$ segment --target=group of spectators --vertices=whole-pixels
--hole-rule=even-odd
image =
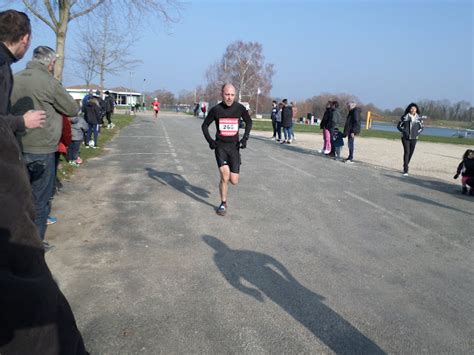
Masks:
[[[343,122],[339,110],[339,102],[335,100],[327,101],[326,109],[320,123],[320,127],[323,132],[323,148],[317,152],[325,155],[334,157],[336,159],[341,159],[341,151],[344,144],[343,138],[347,138],[349,154],[347,158],[344,162],[349,163],[353,163],[354,153],[354,148],[355,136],[359,134],[361,130],[361,110],[355,101],[351,101],[347,103],[348,115],[345,121],[344,128],[342,132],[339,130],[338,126]]]
[[[76,117],[79,111],[79,105],[67,92],[58,80],[54,79],[55,51],[46,46],[37,47],[33,52],[33,58],[27,64],[26,69],[12,77],[11,64],[21,59],[29,48],[31,41],[31,25],[28,16],[24,13],[13,10],[0,11],[0,197],[1,203],[0,223],[0,354],[31,354],[35,353],[54,354],[86,354],[82,338],[78,330],[70,306],[54,280],[46,263],[44,255],[47,244],[43,243],[55,178],[57,151],[63,129],[63,116]]]
[[[273,134],[272,139],[281,144],[291,144],[295,140],[295,136],[293,130],[293,120],[297,115],[297,109],[296,105],[292,101],[289,105],[287,99],[283,99],[278,105],[276,100],[272,100],[272,106],[271,117],[273,129]],[[284,139],[282,139],[282,128],[283,130]]]

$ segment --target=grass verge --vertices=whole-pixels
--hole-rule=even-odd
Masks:
[[[84,163],[89,159],[99,156],[103,153],[103,149],[104,145],[114,137],[120,130],[122,128],[130,124],[135,116],[131,115],[118,114],[114,114],[112,119],[115,125],[114,129],[107,129],[101,128],[98,140],[99,149],[87,149],[82,143],[80,150],[80,156]],[[66,180],[71,178],[74,172],[78,167],[70,166],[63,155],[62,155],[60,159],[60,166],[58,169],[57,174],[60,180],[66,179]]]
[[[469,145],[474,145],[474,139],[470,138],[444,137],[423,135],[423,133],[418,140],[423,141],[437,143],[458,144]],[[362,137],[375,138],[393,139],[400,140],[400,133],[396,132],[390,132],[374,130],[368,130],[362,129],[360,136]],[[319,127],[315,125],[311,126],[312,125],[295,124],[293,127],[294,132],[313,133],[322,133],[322,131]],[[273,131],[271,121],[257,120],[253,120],[253,128],[251,129],[262,131]]]

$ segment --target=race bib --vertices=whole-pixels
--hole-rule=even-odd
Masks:
[[[219,119],[219,127],[220,135],[223,136],[233,136],[237,134],[238,134],[239,126],[239,119],[237,118],[227,118],[223,119]]]

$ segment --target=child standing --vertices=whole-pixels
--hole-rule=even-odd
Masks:
[[[335,160],[340,160],[341,152],[342,148],[344,145],[343,135],[342,132],[340,132],[338,128],[334,128],[332,139],[332,145],[334,149]]]
[[[67,155],[67,159],[72,166],[78,166],[82,162],[79,157],[81,143],[83,140],[84,133],[88,131],[89,127],[87,122],[85,121],[83,117],[78,115],[79,116],[70,118],[71,124],[72,137],[72,141],[68,148]]]
[[[474,150],[470,149],[467,149],[463,156],[463,159],[458,166],[456,174],[453,179],[457,179],[461,173],[462,179],[461,178],[462,187],[462,194],[466,194],[468,191],[468,186],[470,187],[469,191],[469,195],[474,196]]]

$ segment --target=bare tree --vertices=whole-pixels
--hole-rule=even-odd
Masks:
[[[272,87],[272,78],[275,72],[273,64],[265,64],[265,58],[262,53],[263,47],[259,42],[250,42],[236,41],[229,45],[220,61],[213,64],[209,67],[206,73],[206,77],[208,84],[208,88],[214,91],[224,83],[228,82],[233,83],[236,87],[238,99],[248,101],[252,100],[257,94],[257,90],[260,89],[262,95],[268,95]]]
[[[91,13],[100,7],[107,7],[108,17],[115,20],[113,9],[118,7],[122,12],[125,8],[126,13],[120,16],[122,26],[128,26],[132,27],[132,23],[136,26],[138,19],[143,25],[143,21],[149,14],[154,19],[157,17],[168,23],[176,20],[171,14],[172,10],[179,12],[180,6],[179,0],[69,0],[22,0],[27,9],[36,17],[52,29],[56,36],[56,51],[58,55],[55,70],[55,76],[58,80],[62,79],[64,64],[66,40],[70,22],[87,15]]]
[[[140,60],[132,59],[130,51],[133,45],[133,39],[131,34],[123,29],[119,28],[112,23],[106,13],[106,9],[102,8],[93,16],[95,20],[90,22],[94,24],[93,29],[90,25],[86,31],[82,31],[80,37],[80,50],[76,53],[79,58],[79,63],[87,63],[87,66],[82,65],[82,69],[85,69],[87,74],[91,66],[95,74],[99,75],[99,87],[104,88],[106,74],[114,75],[124,70],[129,70],[142,62]]]

